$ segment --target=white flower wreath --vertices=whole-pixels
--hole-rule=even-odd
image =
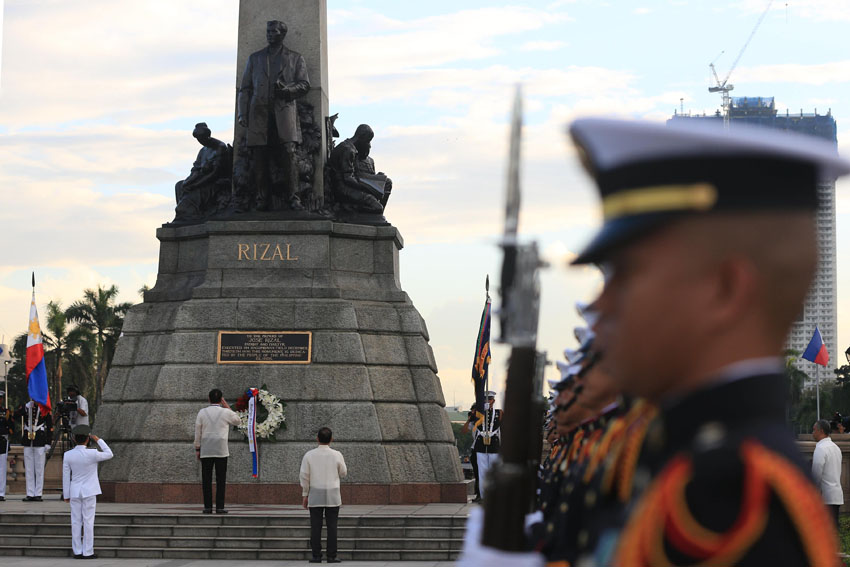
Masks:
[[[276,396],[266,390],[260,389],[258,393],[258,400],[268,412],[266,419],[262,423],[257,423],[256,432],[258,438],[266,438],[273,437],[275,432],[285,423],[285,404]],[[240,424],[236,427],[248,437],[248,410],[237,412],[240,418]]]

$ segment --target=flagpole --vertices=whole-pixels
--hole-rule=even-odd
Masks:
[[[817,409],[817,420],[821,420],[820,404],[820,400],[819,385],[820,381],[819,376],[819,367],[821,366],[816,364],[816,387]]]
[[[491,298],[490,299],[489,290],[490,285],[489,282],[489,274],[487,274],[485,280],[485,292],[486,298],[485,302],[490,302]],[[484,383],[484,387],[485,393],[489,388],[489,373],[487,373]]]

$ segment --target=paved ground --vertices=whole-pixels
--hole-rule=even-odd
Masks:
[[[433,504],[393,505],[342,505],[340,516],[396,515],[403,516],[419,515],[430,516],[459,516],[466,517],[472,504],[454,504],[432,503]],[[202,504],[134,504],[97,502],[97,514],[175,514],[200,515],[202,511]],[[45,495],[43,502],[23,502],[23,495],[7,495],[5,502],[0,502],[0,513],[69,513],[69,505],[63,502],[58,495]],[[246,505],[234,504],[226,507],[231,515],[276,515],[291,515],[308,517],[308,512],[298,505]],[[181,563],[174,567],[182,567]]]
[[[190,560],[142,559],[99,559],[81,562],[73,559],[9,557],[4,557],[1,564],[5,567],[104,567],[108,566],[125,567],[292,567],[296,566],[300,567],[310,565],[307,561],[232,561],[210,560],[194,561]],[[454,562],[409,562],[403,561],[393,562],[346,561],[340,564],[355,567],[445,567],[454,565]]]

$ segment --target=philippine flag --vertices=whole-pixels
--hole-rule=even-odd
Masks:
[[[42,414],[46,414],[51,410],[42,339],[35,300],[35,292],[33,289],[29,323],[27,332],[26,363],[27,386],[29,397],[40,405]]]
[[[802,355],[802,358],[825,367],[828,365],[829,359],[828,351],[817,326],[816,327],[813,336],[808,345],[805,351]]]

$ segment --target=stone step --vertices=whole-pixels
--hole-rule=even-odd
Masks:
[[[307,546],[309,537],[291,537],[271,538],[267,537],[239,538],[218,537],[214,538],[196,537],[140,537],[126,536],[118,537],[102,536],[95,531],[95,547],[160,548],[233,549],[266,549],[299,550]],[[444,539],[440,538],[387,538],[375,533],[372,537],[338,537],[338,546],[340,550],[371,549],[441,550],[460,549],[463,540],[459,538]],[[0,546],[16,546],[35,548],[61,547],[69,544],[70,534],[66,535],[0,535]]]
[[[95,547],[99,557],[112,558],[251,560],[305,560],[309,558],[309,518],[301,515],[239,515],[234,513],[225,516],[194,514],[101,514],[96,517]],[[340,516],[338,544],[340,558],[344,560],[379,561],[450,561],[456,559],[462,546],[465,518],[448,516],[371,516]],[[19,555],[50,557],[70,557],[70,516],[64,513],[18,514],[0,514],[0,555]]]
[[[108,524],[102,525],[98,522],[96,526],[97,537],[118,536],[155,537],[217,537],[228,536],[233,538],[282,537],[308,538],[310,534],[309,526],[302,527],[278,526],[253,526],[249,527],[158,525]],[[420,527],[384,527],[340,526],[338,530],[339,537],[375,537],[375,532],[385,538],[462,538],[465,530],[461,527],[436,528]],[[58,523],[27,523],[5,524],[2,528],[2,535],[37,535],[42,536],[53,535],[70,536],[70,520]]]
[[[199,515],[140,515],[118,514],[97,514],[96,519],[96,526],[108,524],[131,525],[155,525],[159,526],[172,525],[223,526],[264,526],[309,527],[309,517],[290,515],[283,516],[229,515]],[[340,516],[339,523],[340,528],[349,526],[376,527],[464,527],[465,517],[448,516]],[[5,513],[0,515],[0,525],[39,522],[69,522],[69,514],[27,514]]]

